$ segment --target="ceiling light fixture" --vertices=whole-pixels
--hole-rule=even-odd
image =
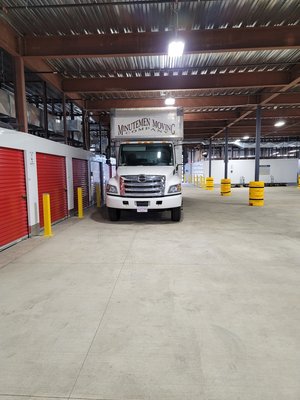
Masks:
[[[165,105],[169,106],[173,106],[175,103],[175,98],[171,97],[167,97],[165,100]]]
[[[185,45],[183,41],[177,38],[178,26],[178,9],[174,8],[177,7],[178,7],[178,3],[175,2],[174,5],[173,10],[172,10],[176,16],[176,17],[175,38],[169,43],[168,48],[168,56],[171,57],[181,57],[183,54],[184,49],[184,45]]]
[[[184,46],[184,42],[180,40],[175,40],[171,42],[170,42],[168,46],[168,56],[171,57],[181,57],[183,54]]]
[[[284,126],[286,122],[283,120],[279,120],[273,125],[276,127],[280,127]]]
[[[245,136],[244,135],[243,140],[247,140],[251,137],[248,136]]]

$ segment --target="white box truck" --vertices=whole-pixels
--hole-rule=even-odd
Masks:
[[[181,186],[183,123],[183,110],[179,108],[169,108],[115,109],[111,110],[111,145],[115,147],[115,154],[117,161],[116,175],[109,180],[106,190],[106,203],[110,220],[119,221],[121,210],[136,210],[137,212],[160,211],[171,210],[171,221],[180,221],[181,216],[182,198]]]

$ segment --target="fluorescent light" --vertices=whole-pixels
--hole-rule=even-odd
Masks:
[[[299,150],[290,150],[289,153],[294,153],[298,151]]]
[[[248,140],[249,138],[249,136],[244,136],[243,138],[244,140]]]
[[[165,99],[165,105],[170,106],[174,105],[175,103],[175,98],[169,97]]]
[[[276,127],[280,127],[284,126],[286,122],[283,120],[279,120],[273,125]]]
[[[180,41],[173,41],[169,43],[168,50],[168,56],[171,57],[179,57],[183,55],[184,46],[184,42]]]
[[[272,153],[272,155],[278,155],[279,153],[280,152],[276,152]]]

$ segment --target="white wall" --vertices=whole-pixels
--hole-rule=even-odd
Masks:
[[[270,175],[260,175],[260,180],[270,184],[271,180],[275,183],[282,183],[295,184],[297,181],[297,174],[300,169],[300,164],[298,159],[260,159],[260,165],[270,165]],[[229,160],[228,165],[228,178],[230,178],[233,184],[238,184],[242,182],[248,183],[254,180],[255,160]],[[224,160],[212,160],[212,172],[211,174],[216,184],[220,184],[220,180],[224,178]],[[201,163],[204,163],[204,176],[207,177],[209,170],[209,164],[208,159],[204,161],[193,164],[193,173],[198,174],[202,169]]]
[[[55,142],[25,133],[12,130],[8,130],[4,128],[0,128],[0,147],[4,147],[22,150],[24,151],[27,196],[28,210],[28,221],[29,227],[36,226],[39,222],[38,184],[37,179],[36,154],[38,152],[55,155],[64,156],[66,160],[67,193],[68,205],[68,210],[72,210],[74,206],[73,179],[72,158],[85,159],[89,161],[89,186],[90,184],[90,161],[105,161],[105,158],[94,154],[90,152]],[[91,201],[92,190],[89,190]]]

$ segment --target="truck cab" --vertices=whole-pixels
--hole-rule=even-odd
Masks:
[[[106,190],[106,203],[110,220],[115,221],[119,219],[122,210],[136,210],[137,212],[162,211],[170,210],[172,221],[180,221],[182,204],[181,181],[182,148],[181,141],[181,133],[173,127],[174,136],[168,137],[161,132],[161,138],[166,140],[158,140],[158,138],[151,129],[151,126],[157,126],[158,113],[160,117],[168,112],[169,120],[170,116],[178,118],[177,112],[159,109],[159,111],[151,109],[146,116],[140,117],[141,110],[139,110],[138,118],[139,124],[135,118],[135,126],[145,123],[150,120],[148,128],[142,135],[140,130],[120,138],[114,141],[117,164],[116,176],[112,177],[109,181]],[[132,126],[132,122],[126,125],[126,127]],[[135,139],[137,134],[139,135],[140,140]],[[168,130],[167,125],[164,130]],[[121,132],[119,127],[117,132]],[[115,139],[117,137],[112,134]]]

